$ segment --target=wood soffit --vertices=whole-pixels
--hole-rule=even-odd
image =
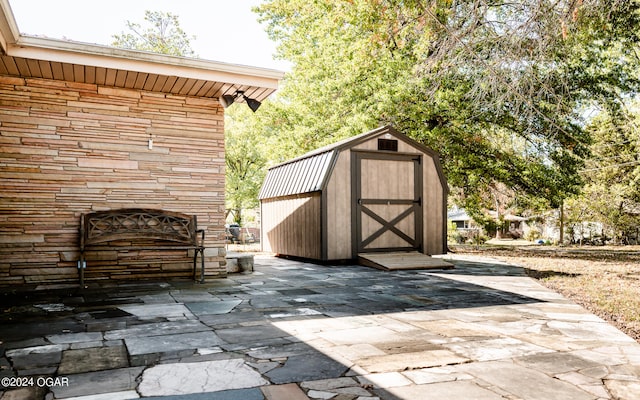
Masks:
[[[283,78],[283,71],[225,63],[207,60],[170,56],[152,53],[115,48],[107,46],[62,40],[20,35],[7,0],[0,0],[0,75],[16,76],[26,78],[42,78],[175,94],[199,97],[217,98],[225,94],[233,94],[238,90],[243,90],[248,97],[262,101],[277,90],[279,80]]]

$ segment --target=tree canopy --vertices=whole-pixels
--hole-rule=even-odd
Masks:
[[[168,12],[154,11],[146,10],[144,19],[145,25],[128,21],[126,22],[129,32],[123,32],[119,34],[112,35],[113,39],[112,45],[116,47],[146,51],[163,54],[178,56],[194,57],[195,54],[191,47],[190,41],[196,37],[187,35],[180,26],[178,16]]]
[[[580,227],[585,220],[601,223],[605,229],[605,235],[619,243],[628,243],[631,239],[636,240],[640,239],[640,205],[640,116],[637,102],[630,113],[623,110],[616,112],[602,112],[586,127],[594,139],[591,149],[592,155],[581,172],[586,183],[582,194],[573,198],[568,202],[569,221]]]
[[[243,225],[243,210],[254,208],[258,206],[258,194],[266,173],[269,149],[268,138],[264,133],[260,120],[253,118],[251,110],[247,107],[232,107],[227,110],[225,118],[225,161],[226,165],[225,182],[225,198],[227,214],[232,214],[234,222]]]
[[[492,206],[496,188],[508,187],[521,204],[555,206],[583,185],[580,172],[590,151],[591,135],[586,128],[584,109],[596,107],[614,112],[640,88],[638,46],[640,17],[638,1],[602,0],[513,0],[508,2],[491,0],[314,0],[268,0],[256,9],[273,39],[279,42],[279,56],[293,62],[293,68],[265,117],[278,133],[278,145],[290,156],[387,123],[440,152],[448,181],[460,203],[473,211]]]

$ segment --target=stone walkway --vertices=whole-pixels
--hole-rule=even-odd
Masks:
[[[0,400],[53,399],[95,400],[154,399],[189,400],[425,399],[429,398],[495,400],[499,399],[548,400],[640,399],[640,345],[596,316],[526,277],[522,269],[488,260],[454,259],[455,269],[447,271],[405,271],[385,272],[358,266],[322,266],[259,255],[254,275],[236,275],[201,285],[188,282],[126,284],[88,289],[82,296],[59,290],[33,293],[28,299],[3,294],[0,319]]]

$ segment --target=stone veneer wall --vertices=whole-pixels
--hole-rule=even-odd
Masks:
[[[0,76],[0,285],[34,283],[77,282],[78,234],[80,214],[91,211],[130,207],[163,209],[197,215],[199,227],[206,229],[206,278],[226,276],[224,245],[224,132],[223,109],[217,100],[42,79],[28,79]],[[101,254],[98,261],[89,261],[87,279],[99,279],[191,276],[191,263],[185,251],[150,254]],[[153,149],[148,148],[148,139],[153,138]]]

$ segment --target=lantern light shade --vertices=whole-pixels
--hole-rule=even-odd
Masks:
[[[227,94],[225,95],[223,95],[219,100],[221,104],[222,104],[224,108],[228,108],[230,105],[234,103],[235,99],[235,97],[231,95]]]
[[[245,96],[244,97],[244,98],[246,102],[250,109],[254,112],[256,112],[259,107],[261,106],[261,102],[257,100],[249,98]]]
[[[222,104],[224,108],[227,108],[235,102],[240,100],[244,100],[252,111],[256,112],[259,107],[261,106],[261,102],[255,99],[250,98],[245,95],[243,91],[237,90],[234,95],[226,94],[219,98],[220,103]]]

